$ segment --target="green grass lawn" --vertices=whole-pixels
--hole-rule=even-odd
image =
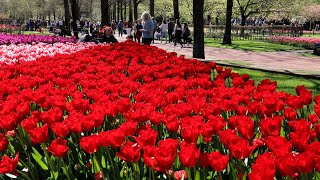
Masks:
[[[251,51],[262,52],[284,51],[293,50],[302,50],[302,48],[292,46],[288,45],[277,44],[275,43],[270,43],[261,41],[247,40],[235,40],[231,42],[234,44],[230,45],[223,45],[221,44],[222,40],[217,40],[210,38],[205,38],[205,46],[214,47],[225,48],[229,48],[234,49]]]
[[[47,31],[42,31],[44,32],[40,33],[36,31],[24,31],[23,34],[28,35],[32,34],[41,35],[54,35],[54,34]]]
[[[303,37],[307,37],[316,38],[320,38],[320,34],[318,33],[313,35],[309,33],[304,33]]]
[[[241,74],[249,74],[250,78],[254,80],[255,80],[256,85],[262,80],[267,78],[273,81],[277,81],[277,90],[292,94],[296,94],[295,90],[296,86],[301,85],[305,85],[308,89],[313,91],[313,95],[319,95],[320,93],[320,80],[316,79],[293,76],[275,73],[263,72],[265,71],[252,70],[244,68],[232,68],[234,72],[237,72]]]

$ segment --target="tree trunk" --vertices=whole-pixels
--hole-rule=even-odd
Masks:
[[[174,18],[175,20],[180,18],[179,15],[179,0],[173,0],[174,14]]]
[[[233,0],[227,0],[226,18],[225,32],[224,35],[223,44],[232,44],[231,36],[232,24],[231,20],[232,18],[232,12],[233,4]]]
[[[150,0],[150,14],[153,18],[154,16],[154,0]]]
[[[90,0],[89,10],[90,12],[89,17],[91,21],[93,17],[93,0]]]
[[[78,35],[78,31],[77,24],[76,22],[80,19],[78,3],[77,0],[71,0],[71,4],[72,16],[72,20],[73,18],[72,24],[74,35],[77,39],[79,38]]]
[[[66,31],[69,36],[70,34],[70,19],[69,4],[69,0],[64,0],[64,5],[65,17],[65,21]]]
[[[109,3],[108,1],[110,0],[101,0],[101,24],[102,26],[107,25],[108,25],[110,21],[109,12]]]
[[[121,20],[124,22],[125,21],[123,15],[123,4],[122,0],[120,2],[120,8]]]
[[[133,20],[133,16],[132,7],[132,0],[129,0],[129,19],[132,23]]]
[[[193,18],[194,36],[193,55],[194,58],[200,58],[204,59],[205,58],[204,47],[204,24],[203,20],[204,0],[193,0]]]
[[[246,24],[246,20],[248,16],[242,15],[241,16],[241,26],[245,26]]]
[[[112,10],[113,12],[113,20],[116,21],[117,20],[116,15],[116,4],[113,4]]]
[[[244,26],[246,25],[246,20],[248,16],[247,16],[243,14],[245,12],[241,13],[241,26]],[[241,27],[240,36],[240,37],[244,37],[245,35],[245,31],[244,27]]]
[[[117,20],[119,23],[120,17],[120,0],[117,0]]]
[[[137,20],[138,20],[138,4],[137,0],[133,0],[133,4],[134,8],[133,7],[134,11],[134,19]]]
[[[125,0],[124,3],[124,21],[128,20],[127,19],[127,0]]]

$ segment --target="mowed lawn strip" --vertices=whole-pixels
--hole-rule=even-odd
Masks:
[[[242,50],[260,52],[269,52],[280,51],[299,50],[303,50],[303,48],[286,45],[279,44],[266,42],[262,41],[248,40],[234,40],[232,41],[232,45],[225,45],[221,44],[222,42],[222,40],[216,40],[212,38],[205,38],[205,46],[211,47],[226,48]]]
[[[251,79],[255,80],[255,84],[257,85],[260,81],[267,78],[273,81],[277,81],[277,90],[279,91],[283,91],[292,94],[296,94],[295,88],[302,85],[306,86],[308,89],[313,91],[313,96],[318,95],[320,94],[320,80],[318,79],[307,78],[288,75],[281,74],[277,73],[273,73],[256,70],[252,70],[244,68],[232,68],[234,72],[237,72],[241,74],[249,74]]]

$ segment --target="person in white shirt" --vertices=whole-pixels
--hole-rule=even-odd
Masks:
[[[165,38],[165,42],[167,43],[168,31],[168,25],[166,21],[164,20],[163,19],[162,23],[159,28],[161,29],[161,44],[164,37]]]

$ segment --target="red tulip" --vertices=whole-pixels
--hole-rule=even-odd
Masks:
[[[310,114],[308,117],[309,122],[312,122],[310,123],[315,124],[319,122],[319,119],[316,114]]]
[[[70,130],[68,124],[67,126],[65,122],[57,122],[51,125],[51,129],[57,136],[62,137],[66,137],[68,134]]]
[[[276,116],[272,118],[269,118],[261,120],[260,124],[261,132],[263,136],[263,137],[267,137],[269,135],[273,135],[277,136],[280,135],[281,125],[283,117],[279,116]]]
[[[188,144],[187,142],[183,141],[180,145],[179,159],[184,166],[187,167],[194,167],[196,164],[200,156],[200,149],[197,148],[195,144]]]
[[[250,146],[248,140],[238,137],[232,140],[230,147],[230,151],[233,156],[238,159],[244,159],[250,156],[255,148],[255,146]]]
[[[91,136],[83,137],[80,139],[80,145],[84,151],[90,154],[94,153],[95,152],[99,149],[99,137],[96,135],[89,135]]]
[[[19,159],[19,154],[16,154],[15,158],[12,159],[6,156],[3,156],[0,162],[0,174],[13,173],[17,170],[16,169]]]
[[[130,141],[125,144],[124,145],[124,146],[120,148],[120,152],[117,152],[116,155],[120,158],[128,163],[131,162],[138,162],[140,159],[141,154],[141,150],[138,146],[138,145]]]
[[[285,107],[284,114],[285,118],[289,121],[291,121],[295,119],[297,115],[297,113],[295,109],[290,107],[286,108]]]
[[[273,180],[275,176],[276,170],[275,163],[271,153],[269,153],[267,152],[263,154],[258,156],[256,160],[255,164],[252,164],[252,171],[249,175],[249,180],[263,179],[268,180]]]
[[[313,155],[308,152],[304,152],[300,154],[298,154],[297,159],[297,168],[299,172],[304,173],[309,173],[314,170],[315,164],[315,160]]]
[[[54,155],[54,156],[59,157],[64,157],[67,153],[69,149],[67,146],[67,140],[61,139],[63,138],[59,138],[52,141],[52,142],[48,147],[48,151]]]
[[[229,161],[229,156],[227,155],[223,155],[219,152],[213,152],[208,155],[208,160],[210,165],[213,170],[218,172],[223,170],[226,169]]]
[[[7,148],[9,143],[6,137],[1,133],[0,134],[0,151],[5,151]]]
[[[129,121],[127,122],[126,122],[120,125],[119,127],[119,131],[123,131],[125,136],[131,136],[135,134],[137,130],[137,127],[138,123],[133,121]]]
[[[47,140],[49,136],[48,129],[48,125],[46,124],[41,127],[36,127],[35,129],[31,130],[28,131],[28,133],[31,139],[33,145],[34,144],[40,144],[46,141],[47,141]]]
[[[139,131],[138,136],[139,137],[133,137],[135,141],[139,144],[140,147],[150,146],[154,146],[156,143],[157,138],[158,136],[158,132],[154,130],[149,127],[145,130],[143,130]]]
[[[276,164],[277,168],[282,176],[287,177],[295,177],[298,171],[297,168],[297,160],[292,154],[288,154],[282,158],[276,159]]]
[[[161,140],[159,143],[159,147],[157,151],[155,152],[154,157],[156,160],[159,167],[164,170],[170,169],[170,168],[174,161],[176,156],[178,143],[178,140],[170,139],[172,138],[168,138],[165,140]]]

